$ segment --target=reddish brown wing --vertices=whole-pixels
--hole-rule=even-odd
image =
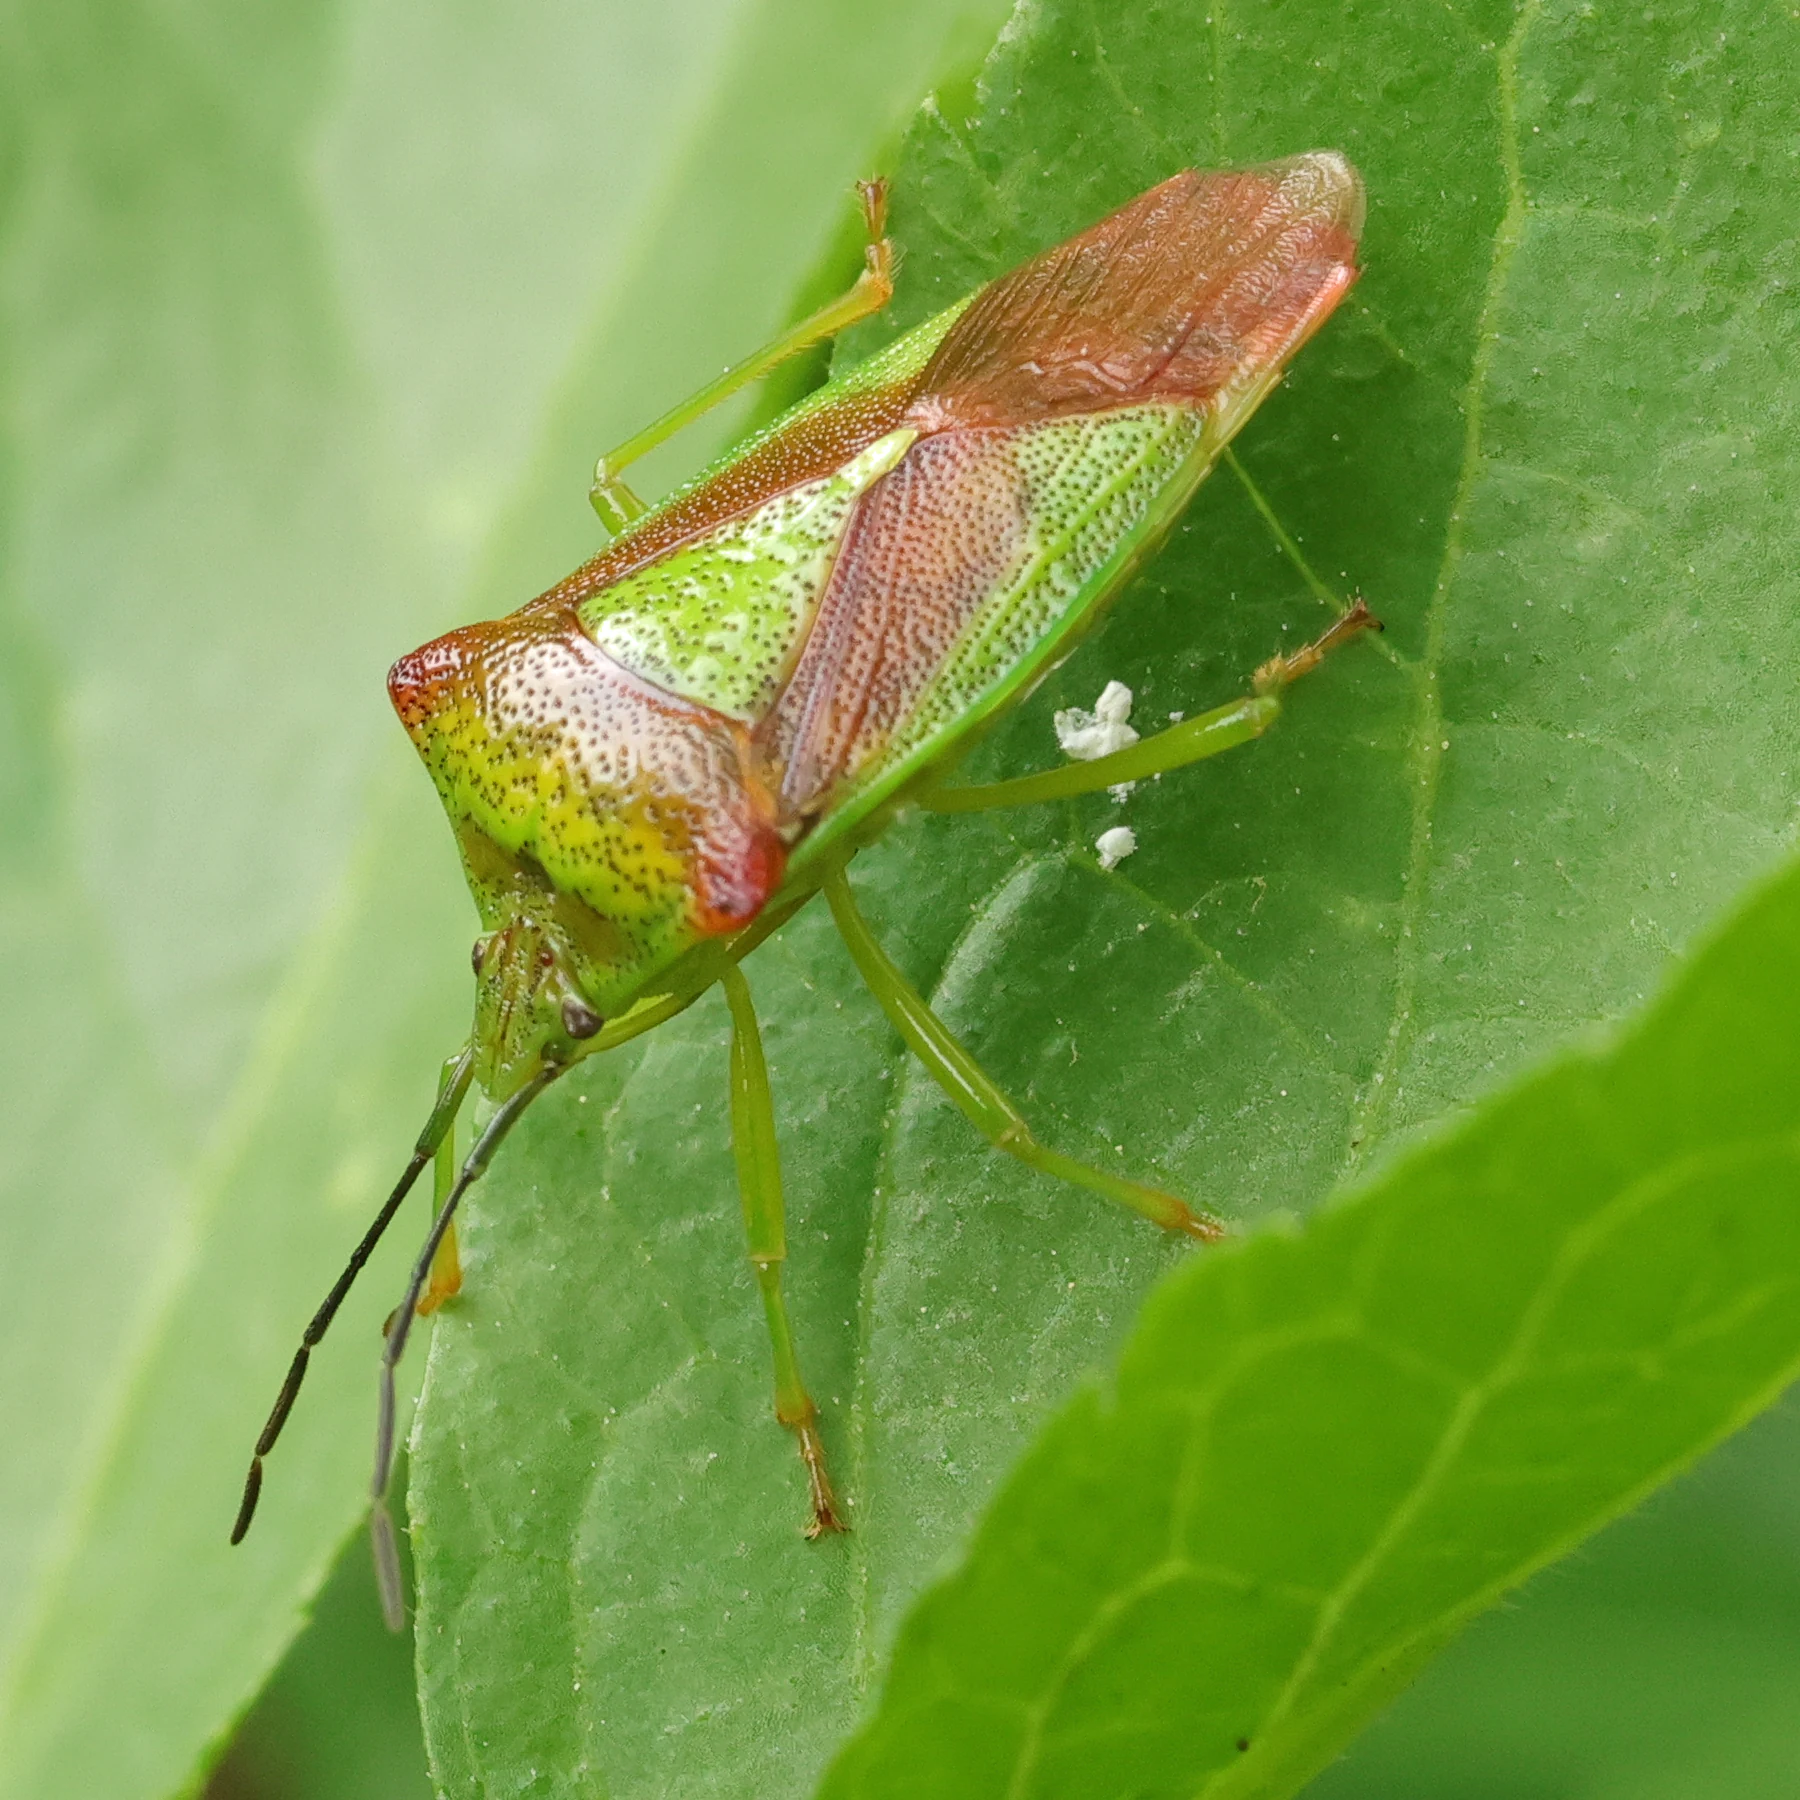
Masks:
[[[1326,290],[1340,292],[1351,276],[1362,213],[1361,184],[1341,157],[1319,154],[1239,172],[1185,172],[1153,188],[1089,230],[1035,258],[985,290],[958,322],[925,371],[909,419],[927,418],[934,429],[1005,424],[1165,397],[1207,402],[1236,375],[1282,350]]]
[[[1200,407],[1285,360],[1326,315],[1354,277],[1355,236],[1363,213],[1360,182],[1343,158],[1321,154],[1248,171],[1180,174],[987,288],[960,319],[927,367],[904,420],[925,434],[901,463],[870,490],[858,507],[802,658],[757,743],[788,818],[817,812],[885,746],[937,674],[950,645],[993,589],[1027,527],[1014,441],[1033,422],[1172,398]]]
[[[841,777],[887,740],[945,658],[963,626],[1014,565],[1028,526],[1009,432],[988,428],[941,433],[924,439],[865,498],[854,514],[800,663],[771,715],[758,730],[757,741],[781,815],[790,819],[811,812]]]

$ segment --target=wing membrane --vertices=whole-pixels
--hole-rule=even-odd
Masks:
[[[908,421],[937,429],[1004,424],[1164,397],[1204,405],[1255,366],[1284,351],[1323,293],[1336,298],[1351,279],[1363,205],[1360,181],[1341,156],[1319,153],[1256,169],[1216,173],[1184,172],[1145,193],[1091,229],[1033,259],[982,292],[952,330],[924,372]]]

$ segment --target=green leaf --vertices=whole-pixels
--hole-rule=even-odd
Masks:
[[[1280,733],[1249,751],[1139,789],[1122,814],[1100,798],[1027,816],[905,822],[855,872],[870,913],[915,980],[1058,1148],[1140,1171],[1244,1220],[1306,1210],[1398,1132],[1463,1106],[1580,1026],[1630,1010],[1698,927],[1794,838],[1795,717],[1779,670],[1797,599],[1789,475],[1796,436],[1792,173],[1794,21],[1748,5],[1627,15],[1586,7],[1125,8],[1049,0],[1016,13],[968,120],[924,114],[896,170],[902,297],[857,352],[1187,163],[1246,162],[1329,144],[1359,162],[1371,190],[1365,278],[1096,640],[980,752],[976,774],[1018,773],[1055,758],[1048,712],[1126,680],[1142,724],[1233,696],[1259,661],[1360,589],[1389,626],[1296,691]],[[788,1794],[804,1791],[865,1704],[898,1625],[1062,1395],[1118,1343],[1144,1293],[1181,1256],[1132,1221],[995,1158],[896,1046],[819,917],[804,915],[752,960],[782,1124],[798,1341],[856,1529],[847,1541],[803,1547],[798,1462],[768,1415],[767,1347],[740,1241],[726,1137],[724,1010],[714,1002],[563,1082],[523,1126],[467,1215],[468,1293],[435,1334],[413,1491],[428,1737],[445,1791]],[[1097,832],[1128,818],[1142,848],[1111,875],[1092,856]]]
[[[250,9],[203,0],[27,0],[0,31],[0,923],[8,1132],[0,1242],[9,1293],[0,1332],[0,1795],[134,1800],[180,1788],[274,1664],[362,1505],[370,1447],[375,1331],[399,1284],[397,1243],[341,1318],[271,1468],[262,1518],[240,1551],[225,1545],[246,1456],[300,1330],[406,1154],[444,1054],[467,1028],[470,909],[441,818],[382,692],[388,662],[450,623],[523,598],[597,544],[584,470],[608,439],[757,341],[849,208],[849,187],[987,5],[939,0],[872,20],[850,0],[680,0],[679,5],[417,11],[372,0]]]
[[[1788,1800],[1800,1754],[1800,1719],[1793,1705],[1793,1670],[1800,1665],[1800,1550],[1791,1527],[1792,1499],[1800,1472],[1800,1413],[1790,1396],[1682,1479],[1482,1618],[1307,1792],[1308,1800],[1381,1800],[1414,1793],[1468,1800],[1484,1795],[1576,1794],[1658,1800]]]
[[[1190,1263],[1151,1298],[1107,1391],[1087,1390],[1043,1433],[990,1508],[963,1568],[915,1609],[900,1634],[880,1712],[824,1783],[827,1800],[902,1794],[1289,1796],[1475,1612],[1743,1422],[1800,1372],[1800,1047],[1791,1028],[1791,998],[1800,988],[1800,870],[1757,899],[1616,1049],[1570,1056],[1313,1221]]]

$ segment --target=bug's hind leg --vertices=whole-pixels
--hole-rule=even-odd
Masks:
[[[857,183],[868,235],[864,268],[850,290],[803,319],[596,462],[589,499],[603,523],[615,534],[646,510],[645,504],[622,478],[621,471],[710,409],[795,355],[831,337],[884,307],[893,294],[893,252],[885,233],[887,184],[882,179]]]
[[[1155,734],[1110,755],[998,783],[938,789],[920,796],[920,805],[941,812],[977,811],[1067,798],[1147,778],[1204,759],[1263,735],[1281,714],[1281,693],[1288,684],[1314,669],[1334,646],[1365,630],[1382,628],[1359,598],[1323,635],[1289,656],[1273,658],[1255,673],[1249,695]]]
[[[1225,1229],[1220,1220],[1161,1190],[1067,1156],[1038,1143],[1022,1115],[918,994],[879,945],[857,907],[842,867],[826,879],[825,890],[836,923],[864,980],[902,1038],[957,1105],[992,1144],[1031,1167],[1068,1180],[1121,1203],[1166,1228],[1209,1241],[1219,1240]]]
[[[784,1209],[773,1109],[760,1035],[748,984],[735,964],[722,978],[733,1021],[731,1052],[731,1114],[734,1147],[751,1261],[762,1298],[773,1352],[776,1418],[795,1434],[808,1479],[812,1512],[808,1538],[845,1530],[827,1470],[816,1407],[801,1378],[780,1276],[786,1255]]]

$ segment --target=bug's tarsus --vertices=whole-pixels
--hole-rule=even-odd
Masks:
[[[808,1479],[811,1517],[804,1534],[810,1542],[831,1535],[848,1533],[849,1527],[839,1510],[826,1463],[822,1439],[817,1427],[815,1415],[802,1422],[781,1421],[795,1431]]]
[[[396,1371],[408,1341],[418,1305],[440,1247],[450,1229],[457,1208],[466,1192],[484,1173],[502,1140],[527,1107],[563,1070],[562,1064],[548,1063],[496,1110],[464,1161],[414,1263],[403,1298],[387,1321],[379,1380],[376,1449],[371,1486],[371,1535],[384,1618],[395,1632],[404,1628],[405,1607],[396,1539],[387,1501],[396,1444]]]
[[[1383,623],[1371,613],[1358,595],[1347,610],[1319,637],[1292,654],[1272,658],[1256,671],[1253,681],[1253,691],[1260,696],[1277,694],[1290,683],[1315,669],[1334,648],[1365,630],[1384,631]]]
[[[349,1259],[346,1266],[307,1325],[265,1425],[256,1442],[229,1542],[234,1545],[241,1543],[253,1520],[262,1489],[263,1461],[274,1446],[293,1407],[308,1368],[311,1352],[321,1341],[352,1286],[423,1169],[431,1161],[453,1121],[469,1085],[474,1065],[474,1045],[468,1046],[447,1064],[439,1095],[404,1172]]]
[[[892,295],[895,264],[894,248],[886,233],[890,187],[884,176],[856,182],[856,187],[862,204],[868,241],[865,251],[865,268],[851,292],[864,296],[870,311],[878,310]]]
[[[855,186],[862,203],[867,233],[872,248],[877,246],[885,239],[890,185],[885,177],[878,177],[857,180]]]
[[[1209,1245],[1222,1242],[1228,1235],[1228,1229],[1222,1220],[1209,1213],[1196,1211],[1174,1196],[1168,1196],[1174,1205],[1182,1208],[1181,1213],[1163,1221],[1166,1229],[1191,1237]]]

